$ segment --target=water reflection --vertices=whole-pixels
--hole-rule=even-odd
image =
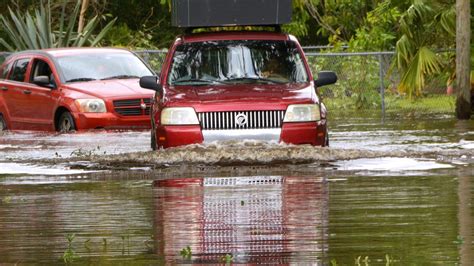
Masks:
[[[458,189],[459,203],[458,211],[459,227],[459,233],[460,255],[460,259],[461,265],[469,265],[474,262],[473,228],[473,224],[472,213],[471,208],[473,207],[472,202],[471,184],[470,179],[472,179],[472,175],[465,171],[462,171],[459,175]]]
[[[166,262],[177,262],[183,259],[179,255],[181,250],[189,246],[192,252],[192,261],[196,263],[213,263],[222,262],[222,258],[227,254],[232,256],[234,263],[270,263],[274,264],[308,262],[318,262],[325,256],[327,249],[327,228],[328,184],[325,178],[266,176],[240,177],[204,178],[160,180],[154,182],[155,222],[156,252],[165,257]]]
[[[0,177],[0,264],[59,264],[67,247],[66,234],[76,234],[72,247],[76,255],[75,264],[101,265],[132,264],[146,265],[190,263],[220,263],[225,255],[233,255],[233,263],[304,264],[331,265],[333,260],[339,265],[352,265],[360,257],[361,266],[367,256],[370,265],[387,265],[387,257],[397,265],[424,265],[429,264],[452,265],[472,265],[474,250],[473,243],[474,181],[472,167],[461,166],[454,169],[432,170],[428,176],[418,171],[418,175],[408,176],[392,172],[384,174],[347,175],[335,172],[325,172],[324,177],[284,175],[207,178],[168,178],[156,173],[103,173],[99,176],[38,176],[26,178],[14,176]],[[192,253],[191,260],[182,257],[179,252],[189,246]]]

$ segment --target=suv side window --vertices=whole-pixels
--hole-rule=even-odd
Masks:
[[[25,78],[25,75],[27,70],[28,64],[30,60],[29,58],[23,58],[25,59],[20,59],[16,61],[13,67],[12,73],[10,75],[8,79],[11,80],[22,82],[24,82]]]
[[[55,83],[54,76],[50,67],[46,61],[39,59],[35,59],[33,62],[33,66],[32,68],[30,82],[33,82],[34,78],[38,76],[46,76],[49,78],[51,86],[55,86]]]

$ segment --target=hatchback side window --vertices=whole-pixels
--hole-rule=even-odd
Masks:
[[[30,82],[33,82],[34,78],[40,76],[44,76],[48,77],[49,81],[49,84],[54,87],[55,83],[54,76],[50,67],[47,62],[44,61],[39,59],[35,59],[33,63],[33,67],[32,68]]]
[[[4,68],[0,70],[0,79],[5,79],[7,77],[10,70],[12,66],[12,62],[9,63],[5,65],[4,64]]]
[[[27,70],[28,64],[30,60],[29,58],[24,58],[26,59],[20,59],[16,61],[13,67],[12,73],[10,75],[8,79],[11,80],[22,82],[24,82],[25,78],[25,75]]]

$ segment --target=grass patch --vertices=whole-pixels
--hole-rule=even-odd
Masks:
[[[410,100],[406,98],[394,95],[385,95],[385,109],[386,113],[422,113],[445,114],[454,114],[456,97],[455,96],[441,95],[430,95],[420,98],[414,100]],[[358,101],[356,97],[345,97],[341,98],[325,98],[324,101],[328,109],[330,114],[340,114],[357,112],[362,113],[368,113],[381,112],[381,102],[380,97],[371,100],[362,104]]]

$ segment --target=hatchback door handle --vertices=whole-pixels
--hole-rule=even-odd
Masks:
[[[23,93],[26,94],[30,94],[33,93],[29,90],[24,90]]]
[[[8,91],[8,88],[6,87],[0,87],[0,90],[3,91]]]

